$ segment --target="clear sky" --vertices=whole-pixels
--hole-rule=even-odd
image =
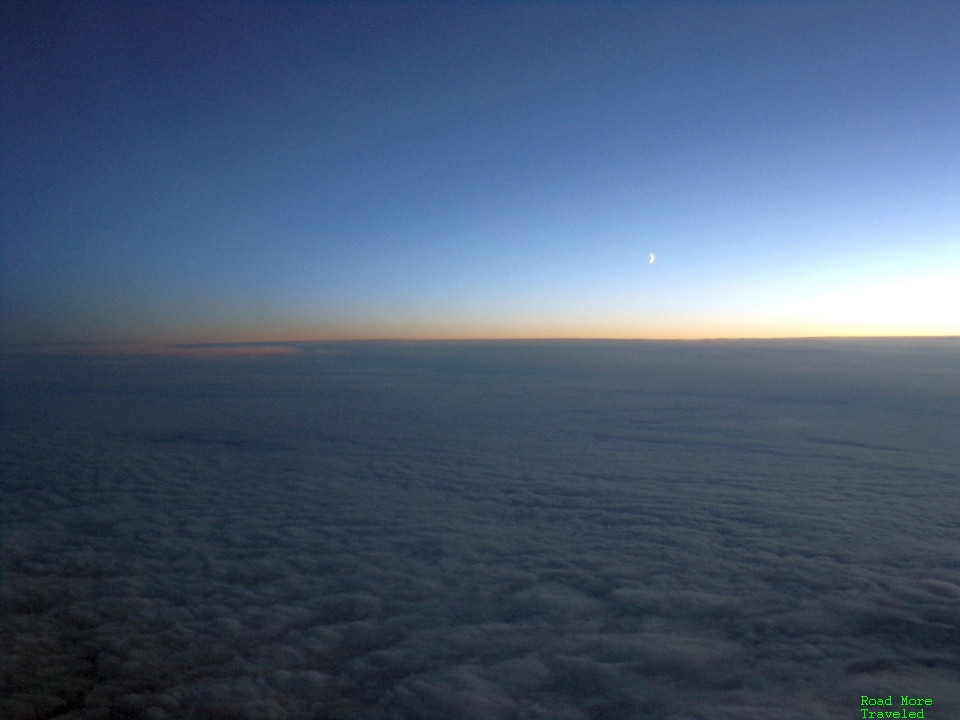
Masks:
[[[960,334],[960,3],[923,1],[543,3],[94,2],[25,3],[3,19],[2,292],[4,332],[7,343],[90,342],[170,343],[385,338],[628,337],[651,338]]]

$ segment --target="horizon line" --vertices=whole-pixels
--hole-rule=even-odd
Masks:
[[[5,343],[0,346],[0,355],[96,355],[100,354],[143,355],[162,355],[219,353],[250,354],[278,354],[284,351],[322,354],[325,348],[341,345],[384,344],[418,344],[567,343],[665,343],[730,342],[835,341],[839,340],[862,341],[905,341],[960,340],[960,334],[946,335],[805,335],[789,336],[709,336],[689,338],[635,337],[583,337],[569,336],[547,337],[506,337],[418,338],[396,337],[290,340],[263,340],[148,343],[133,341],[38,341],[22,343]]]

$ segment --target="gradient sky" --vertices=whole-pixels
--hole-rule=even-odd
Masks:
[[[473,3],[116,2],[28,3],[5,15],[3,50],[3,319],[7,343],[88,342],[176,343],[374,338],[612,337],[727,337],[960,334],[960,2],[819,2]]]

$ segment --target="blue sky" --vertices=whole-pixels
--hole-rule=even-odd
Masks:
[[[823,2],[477,3],[28,3],[6,20],[3,56],[3,318],[7,342],[224,342],[366,338],[610,337],[750,337],[832,335],[960,334],[960,6],[954,2]]]

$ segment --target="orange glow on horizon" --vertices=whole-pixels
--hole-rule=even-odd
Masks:
[[[99,355],[120,356],[175,356],[209,358],[238,356],[257,357],[294,355],[302,351],[303,346],[355,342],[395,342],[574,341],[579,340],[660,341],[759,340],[815,338],[956,337],[960,334],[919,327],[853,327],[844,324],[784,323],[709,323],[701,322],[675,326],[616,327],[612,324],[586,323],[557,324],[536,329],[518,324],[507,331],[482,326],[453,328],[443,326],[409,325],[393,328],[383,326],[322,331],[301,325],[275,326],[261,333],[254,329],[243,332],[211,332],[205,335],[195,330],[178,337],[172,332],[162,339],[105,339],[101,342],[38,342],[7,346],[2,351],[13,354]],[[309,348],[311,353],[334,352],[316,348]]]

